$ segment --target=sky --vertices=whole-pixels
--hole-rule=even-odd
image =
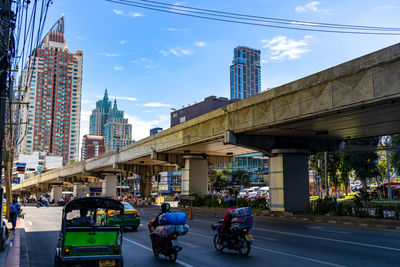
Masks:
[[[149,130],[155,127],[170,128],[170,113],[172,108],[179,109],[195,102],[199,102],[211,95],[219,97],[230,97],[229,70],[233,57],[233,48],[244,45],[261,50],[262,91],[284,84],[399,42],[400,36],[362,35],[314,32],[252,26],[205,20],[126,6],[101,0],[54,0],[48,11],[45,32],[65,13],[65,34],[70,51],[83,50],[84,54],[81,113],[81,136],[89,133],[89,117],[96,101],[101,99],[107,87],[110,99],[117,99],[118,107],[123,110],[132,127],[134,141],[149,136]],[[400,2],[385,0],[286,1],[278,0],[184,0],[180,2],[158,0],[170,4],[249,14],[253,15],[288,19],[296,21],[311,21],[331,23],[391,27],[400,27]]]

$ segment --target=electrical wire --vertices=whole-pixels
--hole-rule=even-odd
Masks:
[[[384,31],[388,30],[399,31],[400,28],[377,27],[375,26],[354,25],[346,24],[338,24],[318,22],[308,21],[302,21],[286,19],[277,18],[261,16],[255,16],[253,15],[236,13],[220,11],[213,10],[200,8],[185,6],[173,4],[169,4],[155,1],[145,0],[138,0],[144,2],[154,3],[160,5],[168,6],[172,8],[176,8],[183,9],[182,11],[191,10],[197,10],[210,12],[220,14],[224,14],[247,18],[251,18],[262,19],[256,21],[265,21],[270,22],[274,21],[279,22],[283,22],[287,24],[300,23],[305,26],[310,26],[319,27],[324,26],[338,28],[344,27],[353,29],[376,30],[384,30]],[[119,1],[131,2],[135,1],[121,0]]]
[[[320,23],[320,25],[306,22],[298,22],[293,20],[290,24],[293,25],[297,24],[303,27],[289,26],[285,26],[263,23],[258,23],[259,19],[248,18],[235,16],[222,15],[192,10],[186,10],[184,6],[178,6],[174,5],[166,7],[164,6],[147,4],[135,1],[121,0],[106,0],[106,1],[128,6],[132,6],[144,9],[180,15],[216,21],[247,25],[285,29],[307,31],[331,33],[354,34],[377,35],[400,35],[400,28],[391,28],[377,27],[375,28],[367,26],[346,26],[330,26],[325,23]],[[279,21],[281,22],[266,21],[264,22],[272,23],[289,24],[288,22]],[[324,27],[330,29],[316,29],[311,27]],[[339,28],[344,30],[337,30],[333,28]],[[371,32],[368,30],[375,30],[375,32]],[[218,12],[217,10],[212,12]]]

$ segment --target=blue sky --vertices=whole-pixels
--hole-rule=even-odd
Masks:
[[[132,125],[134,139],[138,140],[149,135],[149,129],[155,127],[169,128],[171,108],[179,108],[198,102],[211,95],[229,97],[229,68],[232,60],[234,47],[244,45],[261,50],[262,58],[262,90],[281,85],[363,55],[396,43],[400,41],[400,36],[374,36],[335,34],[289,30],[250,26],[204,20],[125,6],[100,0],[55,0],[49,9],[45,31],[64,13],[66,36],[70,50],[74,52],[78,49],[84,50],[84,59],[82,99],[81,135],[88,133],[89,116],[96,102],[104,94],[104,89],[108,88],[109,95],[117,98],[119,108],[123,110]],[[162,1],[166,3],[256,15],[306,21],[390,27],[400,27],[400,1],[370,0],[303,1],[261,0],[184,0],[180,2]]]

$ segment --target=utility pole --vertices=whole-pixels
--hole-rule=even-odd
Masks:
[[[387,135],[386,140],[386,155],[387,167],[388,183],[388,199],[392,199],[391,180],[391,178],[389,165],[389,161],[388,144],[388,138],[389,138]]]
[[[325,164],[324,168],[325,178],[326,196],[327,197],[329,197],[329,184],[328,180],[327,165],[328,165],[327,160],[327,153],[325,150],[324,155],[324,160]]]
[[[3,155],[4,131],[6,102],[7,92],[7,78],[9,66],[9,59],[8,55],[9,49],[9,36],[11,24],[10,22],[11,18],[11,0],[2,0],[0,3],[0,198],[1,202],[3,201],[3,190],[1,185],[2,181]],[[2,222],[0,222],[0,251],[4,250],[5,242],[5,233]],[[3,209],[3,204],[1,203],[0,208],[0,214],[2,217]]]

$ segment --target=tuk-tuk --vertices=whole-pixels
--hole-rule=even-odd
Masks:
[[[54,266],[97,266],[101,267],[110,266],[123,266],[122,246],[123,234],[123,224],[109,226],[100,224],[98,213],[99,211],[103,212],[114,211],[124,214],[124,207],[122,203],[116,200],[99,197],[87,197],[73,200],[65,205],[62,215],[62,225],[58,240],[54,262]]]

